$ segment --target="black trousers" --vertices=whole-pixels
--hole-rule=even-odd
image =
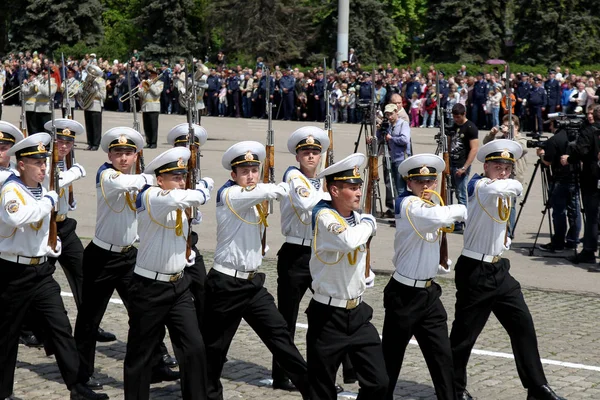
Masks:
[[[35,115],[34,131],[32,132],[28,132],[28,134],[44,132],[47,132],[45,128],[44,127],[45,123],[51,120],[51,113],[34,112],[34,117]]]
[[[232,101],[230,104],[230,111],[229,115],[232,117],[240,117],[241,108],[240,103],[240,92],[241,91],[237,90],[236,91],[232,91],[231,97]]]
[[[291,89],[288,93],[283,93],[282,96],[283,119],[286,120],[292,120],[293,113],[294,109],[294,102],[295,96],[294,91],[295,90]]]
[[[34,133],[38,133],[36,131],[36,119],[35,112],[33,111],[27,111],[25,112],[27,131],[28,135],[30,135]]]
[[[75,338],[80,359],[79,379],[85,382],[94,372],[96,338],[97,332],[112,294],[116,290],[123,301],[125,306],[128,307],[128,290],[133,273],[137,254],[137,248],[133,247],[125,253],[116,253],[105,250],[90,242],[84,251],[83,289],[82,304],[78,312],[75,328]],[[154,345],[157,363],[161,355],[167,352],[163,343]]]
[[[370,321],[372,317],[372,309],[367,303],[362,303],[357,307],[351,310],[325,305],[312,300],[306,312],[308,317],[307,346],[307,356],[311,399],[328,400],[336,400],[337,396],[335,385],[336,373],[344,357],[348,354],[358,376],[360,388],[357,400],[374,399],[383,399],[388,386],[388,381],[380,339],[377,331]]]
[[[144,133],[146,137],[146,141],[148,145],[155,146],[157,145],[158,133],[158,128],[159,112],[142,112],[143,120],[143,125]]]
[[[196,232],[192,232],[192,244],[193,242],[192,250],[195,252],[196,256],[194,265],[185,269],[185,273],[190,277],[190,290],[193,297],[199,326],[202,327],[204,318],[205,301],[206,283],[207,279],[205,263],[202,256],[196,246],[198,240],[198,236]]]
[[[76,233],[77,221],[68,217],[62,222],[57,222],[58,235],[61,241],[62,246],[61,255],[57,258],[49,258],[49,263],[54,266],[58,260],[64,272],[74,297],[76,305],[79,311],[82,302],[83,290],[83,258],[84,248],[80,239]]]
[[[309,388],[306,363],[294,344],[286,322],[276,308],[273,296],[264,287],[265,274],[261,273],[256,274],[252,279],[246,280],[233,277],[211,270],[208,274],[206,289],[205,320],[210,322],[203,325],[202,330],[207,352],[208,392],[208,398],[212,400],[223,400],[223,390],[220,378],[230,345],[242,318],[250,325],[273,355],[277,357],[279,364],[302,394],[304,398],[308,398]]]
[[[87,142],[88,146],[98,147],[100,144],[102,132],[102,112],[84,110],[84,116],[87,138]]]
[[[600,190],[595,189],[595,186],[582,184],[582,200],[585,213],[584,233],[583,240],[583,250],[589,252],[596,252],[598,246],[597,242],[598,238],[598,226],[600,202]]]
[[[164,333],[164,325],[168,327],[181,375],[182,398],[186,400],[206,400],[206,352],[196,316],[192,295],[189,289],[190,279],[186,274],[177,282],[161,282],[142,277],[134,273],[130,284],[128,305],[129,321],[129,329],[124,369],[124,385],[125,399],[134,400],[142,400],[149,399],[152,368],[156,363],[154,348]]]
[[[450,336],[453,357],[456,391],[461,394],[467,387],[467,364],[473,347],[492,311],[509,335],[519,376],[524,387],[529,388],[543,385],[547,382],[540,359],[536,334],[532,317],[526,304],[519,283],[509,274],[510,264],[509,259],[502,259],[496,263],[488,263],[460,256],[455,267],[456,297],[455,317]]]
[[[62,118],[67,118],[67,109],[64,107],[62,107]],[[75,119],[75,107],[71,107],[71,113],[72,119]]]
[[[18,349],[18,342],[22,324],[27,313],[31,309],[41,319],[48,334],[47,340],[51,342],[56,354],[56,358],[63,380],[69,389],[78,382],[77,373],[79,366],[77,351],[71,328],[60,293],[60,287],[53,277],[55,268],[47,262],[39,265],[32,266],[0,260],[0,266],[3,276],[0,282],[0,342],[0,398],[6,398],[13,393],[14,378]]]
[[[393,400],[395,387],[400,373],[407,346],[413,334],[418,342],[428,367],[435,389],[437,399],[446,400],[455,400],[454,377],[451,348],[448,336],[447,314],[440,299],[442,292],[441,288],[436,282],[428,288],[416,288],[404,285],[391,278],[384,291],[384,298],[385,316],[382,334],[382,346],[389,382],[386,399]]]

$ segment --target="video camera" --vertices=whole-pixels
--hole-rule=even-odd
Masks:
[[[379,129],[386,132],[388,131],[391,125],[389,120],[387,116],[384,115],[384,116],[380,124],[379,125]]]
[[[578,134],[580,130],[584,125],[585,115],[579,114],[552,113],[548,114],[548,119],[555,122],[556,131],[563,129],[566,130],[568,135],[574,139]]]
[[[527,140],[526,143],[526,148],[537,148],[544,149],[545,145],[546,142],[548,138],[544,136],[542,136],[534,132],[530,133],[526,133],[527,138],[528,137],[532,137],[532,140]]]

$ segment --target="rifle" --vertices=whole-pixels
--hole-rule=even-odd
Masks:
[[[57,193],[60,193],[59,180],[59,174],[60,172],[58,167],[59,159],[57,140],[57,135],[54,116],[54,95],[51,90],[51,68],[49,63],[48,65],[48,85],[50,101],[49,101],[51,113],[51,141],[52,155],[49,168],[50,178],[49,188]],[[56,219],[60,202],[57,201],[54,209],[51,213],[49,231],[48,246],[54,251],[56,250],[57,246],[58,233]]]
[[[367,188],[365,194],[364,212],[374,214],[376,204],[374,201],[377,195],[379,181],[378,166],[378,148],[376,132],[376,114],[375,93],[375,87],[372,83],[371,92],[371,105],[370,109],[371,119],[371,132],[370,143],[367,139],[367,155],[368,159],[367,164],[368,173]],[[372,235],[366,243],[366,262],[365,277],[370,276],[370,255],[371,257],[370,244],[372,239]],[[372,75],[375,79],[375,69],[373,69]],[[368,139],[367,134],[364,138]]]
[[[274,156],[274,132],[272,128],[272,104],[270,98],[270,76],[269,69],[265,67],[266,91],[266,111],[268,118],[268,123],[266,145],[266,157],[264,162],[262,174],[263,176],[263,183],[275,183]],[[264,220],[264,228],[261,241],[262,245],[262,255],[264,256],[266,252],[266,244],[267,218],[269,214],[273,212],[273,200],[268,201],[264,201],[262,205],[262,212]]]
[[[195,112],[191,103],[195,104],[196,102],[195,90],[194,95],[189,97],[187,110],[188,114],[188,144],[191,154],[187,167],[188,171],[186,179],[186,188],[194,190],[199,177],[201,176],[200,167],[200,156],[201,158],[199,147],[196,143],[194,125],[192,121],[192,113]],[[192,248],[192,220],[196,218],[198,213],[197,209],[195,207],[191,207],[186,210],[186,212],[188,219],[188,231],[186,251],[186,258],[189,259]],[[193,82],[193,56],[192,58],[192,84]]]
[[[512,92],[512,87],[510,79],[510,68],[508,63],[505,64],[506,86],[506,94],[507,98],[506,102],[508,115],[509,128],[509,132],[508,139],[513,140],[514,136],[514,127],[512,119],[512,100],[511,96]]]
[[[327,89],[327,84],[325,84],[325,90],[324,94],[326,99],[326,112],[325,125],[324,127],[327,132],[330,143],[324,158],[324,169],[334,164],[334,155],[332,121],[332,117],[330,111],[330,94]],[[324,75],[327,79],[327,66],[325,58],[324,61]]]
[[[135,95],[131,95],[129,99],[132,112],[133,116],[133,129],[139,132],[140,128],[139,122],[137,116],[137,109]],[[143,154],[143,150],[140,150],[136,161],[136,174],[140,174],[144,171],[145,167],[144,157]],[[128,88],[131,93],[132,87],[132,81],[131,74],[132,72],[131,67],[131,60],[127,64],[127,72]]]
[[[64,82],[65,86],[64,94],[64,98],[66,98],[66,115],[67,119],[73,119],[71,106],[70,104],[69,89],[65,70],[65,78]],[[75,162],[74,146],[71,150],[69,155],[66,160],[66,168],[67,170],[71,168]],[[75,203],[73,185],[69,185],[68,194],[68,201],[70,206],[73,207]],[[64,53],[61,53],[61,56],[63,68],[63,71],[66,66],[64,60]]]
[[[442,173],[442,179],[440,187],[440,197],[445,204],[450,204],[451,199],[451,195],[448,189],[451,183],[449,151],[449,139],[445,133],[445,122],[442,115],[445,111],[445,109],[441,107],[441,103],[439,97],[440,92],[439,83],[439,74],[436,70],[436,83],[437,109],[438,119],[440,126],[440,141],[442,157],[445,163],[445,167]],[[447,231],[452,231],[447,229],[442,229],[440,244],[440,265],[446,269],[448,269],[448,243],[446,235]]]
[[[20,129],[24,136],[24,138],[28,136],[26,120],[25,107],[25,97],[23,91],[23,79],[20,79],[20,89],[21,87],[20,96],[21,105],[20,122]]]
[[[198,111],[197,106],[197,91],[195,79],[195,72],[196,66],[192,55],[191,74],[192,94],[191,99],[192,97],[192,106],[191,104],[193,115],[193,122],[199,125],[201,124],[201,118]]]

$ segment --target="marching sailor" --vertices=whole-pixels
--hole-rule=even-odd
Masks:
[[[14,145],[24,139],[24,136],[19,128],[8,122],[0,120],[0,186],[2,186],[8,177],[17,171],[16,164],[11,161],[11,157],[8,152]]]

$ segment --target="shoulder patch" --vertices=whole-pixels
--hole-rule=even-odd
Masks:
[[[242,191],[246,191],[249,192],[255,189],[256,187],[256,185],[251,185],[244,187]]]
[[[11,214],[16,213],[19,209],[19,202],[18,204],[17,200],[11,200],[6,204],[5,208],[7,212]]]
[[[327,228],[328,231],[337,235],[338,235],[345,231],[346,229],[343,225],[337,222],[332,222],[334,223],[330,223]]]
[[[310,193],[310,192],[307,188],[303,186],[300,186],[296,188],[296,192],[299,196],[304,197],[309,197]]]
[[[116,179],[121,173],[122,172],[116,171],[110,175],[110,179]]]
[[[164,196],[168,195],[171,191],[172,190],[161,190],[159,194],[161,195],[159,196]]]

